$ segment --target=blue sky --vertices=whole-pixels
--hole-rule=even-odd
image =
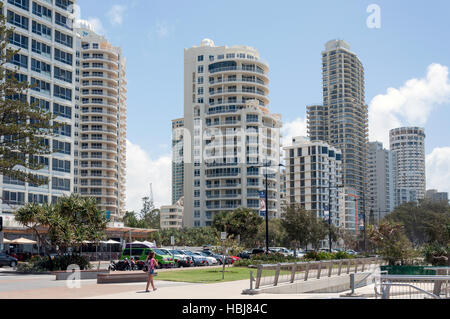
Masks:
[[[248,45],[257,48],[262,59],[269,63],[271,111],[282,114],[284,123],[292,123],[294,134],[304,129],[305,105],[321,102],[321,52],[329,39],[345,39],[364,64],[366,77],[366,102],[369,106],[376,95],[387,95],[372,106],[379,116],[385,112],[392,113],[400,124],[425,126],[427,137],[426,142],[427,164],[434,165],[432,170],[439,171],[445,169],[449,181],[450,134],[448,122],[450,115],[450,86],[446,67],[450,67],[450,41],[448,41],[450,2],[446,0],[425,1],[383,0],[364,1],[360,0],[276,1],[214,1],[192,0],[188,1],[104,0],[78,0],[82,19],[92,20],[99,31],[103,32],[113,44],[121,46],[127,59],[128,99],[128,139],[152,164],[170,153],[171,120],[183,116],[183,49],[200,43],[203,38],[210,38],[218,45]],[[381,10],[381,29],[369,29],[365,23],[369,15],[366,10],[370,4],[378,4]],[[379,120],[374,125],[377,139],[386,141],[388,135],[378,136],[384,131]],[[162,202],[168,201],[166,190],[155,195]],[[149,173],[147,181],[160,178]],[[440,183],[439,178],[430,182],[431,187]],[[449,182],[440,188],[450,190]],[[135,202],[138,194],[129,194]],[[129,170],[135,168],[130,159]],[[399,90],[388,93],[389,87]],[[438,64],[434,68],[428,69],[431,64]],[[417,80],[406,84],[411,78]]]

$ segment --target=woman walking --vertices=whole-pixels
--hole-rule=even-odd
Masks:
[[[154,291],[158,289],[154,287],[154,285],[153,278],[155,273],[155,269],[158,265],[158,261],[155,258],[155,253],[151,251],[147,258],[146,262],[148,266],[148,279],[146,287],[146,292],[149,292],[149,286],[151,283],[153,290]]]

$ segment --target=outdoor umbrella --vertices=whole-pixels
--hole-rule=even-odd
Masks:
[[[5,238],[3,240],[4,245],[5,244],[10,244],[11,242],[11,241]]]

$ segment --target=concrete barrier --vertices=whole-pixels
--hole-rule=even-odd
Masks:
[[[97,284],[118,283],[143,282],[146,282],[148,279],[148,274],[145,272],[130,272],[126,273],[122,272],[120,273],[116,273],[98,274],[97,277]]]
[[[244,290],[243,293],[252,295],[265,293],[272,294],[290,294],[313,293],[338,293],[350,290],[350,274],[346,274],[340,276],[326,277],[318,279],[309,279],[306,281],[302,281],[291,283],[286,283],[275,286],[267,286],[257,289],[252,289]],[[358,284],[359,287],[367,285],[371,283],[373,277],[369,277],[371,273],[355,273],[355,280]]]
[[[83,270],[79,271],[79,275],[80,275],[79,279],[82,280],[93,279],[97,279],[97,275],[100,274],[105,274],[109,273],[109,270],[105,269],[103,270]],[[76,271],[68,271],[70,272],[64,271],[56,271],[51,273],[51,274],[56,276],[56,280],[67,280],[70,275],[71,275]]]

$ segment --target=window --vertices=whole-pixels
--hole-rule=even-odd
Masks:
[[[54,85],[54,94],[52,94],[56,97],[70,101],[72,100],[72,93],[71,89],[64,88],[57,85]]]
[[[31,96],[30,99],[30,104],[32,105],[36,104],[36,106],[38,106],[42,109],[49,110],[50,106],[50,102],[45,100],[36,98],[33,96]]]
[[[51,30],[52,29],[48,27],[33,20],[32,23],[32,32],[36,34],[40,35],[50,40],[52,39]]]
[[[57,190],[70,191],[70,180],[68,179],[63,179],[55,177],[53,177],[52,180],[52,189]]]
[[[52,170],[55,171],[69,173],[71,172],[71,163],[72,162],[63,160],[55,159],[55,157],[52,161]]]
[[[63,9],[68,11],[69,7],[72,6],[73,6],[73,2],[69,0],[55,0],[55,5]]]
[[[24,182],[12,177],[8,176],[9,175],[4,175],[3,178],[3,183],[6,184],[11,185],[15,185],[24,186],[25,184]]]
[[[70,83],[72,83],[72,72],[62,69],[56,66],[54,68],[54,77],[57,79]]]
[[[204,66],[198,66],[198,73],[203,73],[204,71]]]
[[[70,30],[72,30],[72,29],[68,23],[68,18],[56,12],[55,17],[55,22],[56,24],[66,28]]]
[[[29,193],[28,196],[28,202],[31,203],[35,203],[39,204],[48,203],[48,197],[47,195],[37,194],[33,194]]]
[[[12,33],[10,37],[9,42],[14,45],[18,46],[25,49],[28,49],[28,37],[16,33]]]
[[[73,47],[73,37],[60,32],[56,30],[55,31],[55,42],[56,42],[71,48]]]
[[[57,103],[53,103],[53,114],[57,116],[59,116],[70,119],[72,118],[72,114],[71,107],[67,106],[64,106]]]
[[[3,203],[17,205],[24,205],[24,199],[25,197],[23,192],[17,192],[3,191]]]
[[[36,3],[37,2],[33,2],[33,8],[32,10],[33,14],[46,19],[47,20],[52,21],[52,11],[49,9]]]
[[[32,70],[39,73],[44,73],[50,76],[51,74],[51,66],[48,64],[44,62],[37,60],[36,61],[33,57],[31,60],[31,70]]]
[[[31,85],[37,85],[31,89],[34,90],[38,92],[45,92],[49,94],[50,94],[50,83],[40,80],[36,79],[32,77],[31,80]]]
[[[203,61],[204,57],[205,56],[201,55],[199,56],[198,57],[198,62],[199,62]]]
[[[28,18],[25,17],[8,10],[7,15],[7,21],[12,24],[21,28],[28,30],[29,26],[29,22]]]
[[[64,124],[58,123],[61,124],[60,126],[53,129],[53,131],[55,134],[59,134],[59,135],[71,137],[71,126],[66,124]]]
[[[28,68],[28,57],[24,55],[20,54],[15,54],[12,58],[10,62],[15,65],[21,67]]]
[[[33,39],[32,42],[32,51],[36,53],[41,54],[46,56],[51,57],[51,50],[50,46],[40,42]]]
[[[71,155],[71,145],[70,143],[62,142],[57,140],[53,140],[53,152],[56,153],[60,153],[64,154]]]
[[[18,7],[27,11],[29,10],[29,0],[8,0],[8,3],[12,4]]]

